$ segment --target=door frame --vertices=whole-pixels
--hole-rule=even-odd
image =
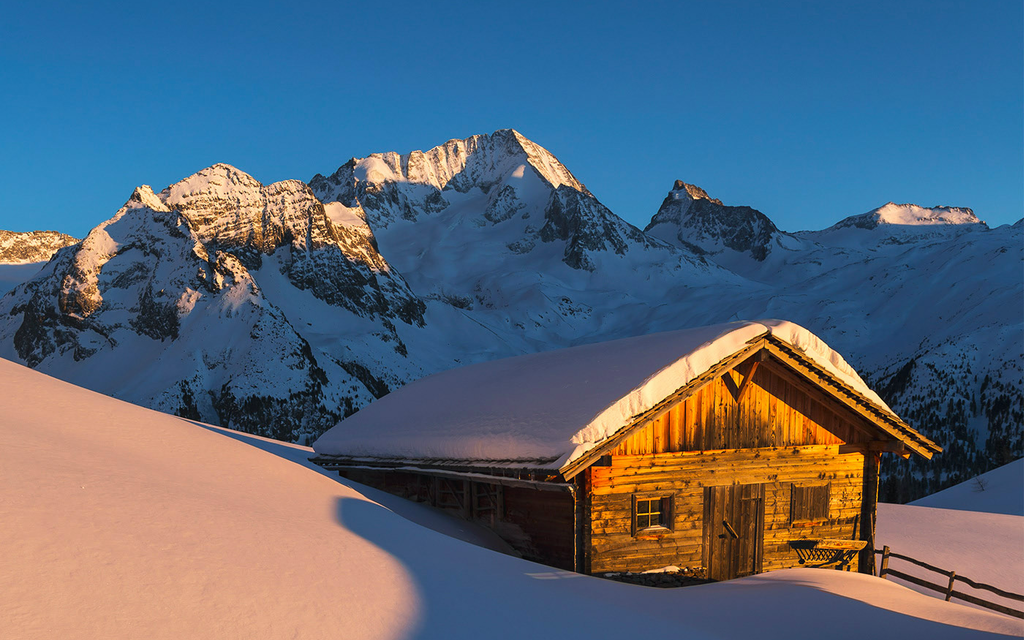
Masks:
[[[730,501],[756,500],[757,504],[754,515],[754,524],[753,556],[751,560],[752,574],[762,573],[763,567],[764,526],[765,516],[765,483],[751,483],[713,486],[704,486],[703,523],[703,563],[709,579],[713,577],[716,569],[716,563],[721,561],[714,552],[717,537],[726,533],[724,525],[715,523],[713,516],[718,509],[718,501],[724,499]],[[725,579],[731,579],[740,576],[736,575],[728,575]],[[753,494],[744,499],[744,493]],[[736,504],[735,509],[740,509]]]

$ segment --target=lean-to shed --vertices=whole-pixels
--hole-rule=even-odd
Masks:
[[[841,356],[804,328],[786,321],[764,319],[662,333],[528,355],[463,367],[420,379],[371,404],[324,434],[314,445],[314,461],[353,480],[455,512],[489,526],[528,559],[582,572],[641,571],[671,565],[705,571],[710,578],[721,580],[784,567],[840,561],[863,571],[871,571],[880,454],[931,456],[942,449],[907,425],[867,386]]]

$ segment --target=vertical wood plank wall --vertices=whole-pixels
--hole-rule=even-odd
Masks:
[[[721,378],[706,386],[685,401],[677,404],[647,427],[639,430],[621,443],[611,455],[636,455],[665,452],[789,446],[804,444],[856,443],[866,439],[853,424],[862,419],[849,410],[839,413],[816,401],[806,390],[771,371],[768,366],[760,366],[755,370],[752,381],[738,404]],[[738,375],[730,372],[736,382],[741,383]]]
[[[865,459],[862,453],[839,454],[839,444],[868,441],[856,413],[817,401],[814,393],[764,365],[757,367],[739,403],[720,378],[621,442],[610,456],[610,466],[594,466],[587,470],[589,530],[584,537],[589,572],[640,571],[674,564],[683,567],[702,567],[703,487],[765,482],[764,571],[798,565],[799,558],[787,541],[802,538],[858,539],[863,509]],[[632,493],[670,493],[675,501],[673,530],[632,537]],[[791,484],[811,485],[831,482],[828,518],[819,522],[790,524]],[[730,374],[738,388],[748,366]]]

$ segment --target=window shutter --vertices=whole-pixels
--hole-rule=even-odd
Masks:
[[[818,521],[827,520],[829,516],[830,484],[811,486],[803,486],[791,485],[791,522],[806,521]]]

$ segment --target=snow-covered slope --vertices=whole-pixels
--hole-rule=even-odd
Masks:
[[[1024,459],[1019,459],[972,479],[912,502],[916,506],[973,511],[1020,516],[1024,516]],[[1021,525],[1024,536],[1024,520]]]
[[[900,505],[880,503],[878,507],[876,547],[889,546],[891,550],[967,578],[1013,593],[1024,594],[1024,516],[908,505]],[[945,587],[949,578],[899,559],[891,559],[891,568]],[[1019,611],[1024,603],[1002,597],[986,590],[975,590],[965,583],[957,582],[957,590]],[[922,593],[941,598],[940,594],[894,577],[892,580]],[[1017,634],[1024,635],[1024,620],[1017,620]]]
[[[0,264],[24,264],[48,261],[58,249],[78,242],[79,240],[65,234],[53,231],[13,232],[0,229]]]
[[[0,297],[2,297],[7,291],[28,280],[39,272],[45,264],[44,262],[34,262],[36,263],[16,264],[0,264]]]
[[[818,638],[825,627],[833,637],[967,639],[1020,632],[1017,621],[917,594],[895,584],[859,574],[808,569],[792,570],[699,587],[660,590],[623,584],[555,570],[474,546],[419,526],[363,495],[365,489],[291,461],[301,448],[224,435],[216,429],[140,408],[72,386],[0,359],[0,388],[16,399],[0,415],[0,522],[0,546],[5,550],[0,580],[0,628],[10,638],[406,638],[435,639],[490,637],[626,637],[634,633],[640,620],[645,633],[687,638]]]

